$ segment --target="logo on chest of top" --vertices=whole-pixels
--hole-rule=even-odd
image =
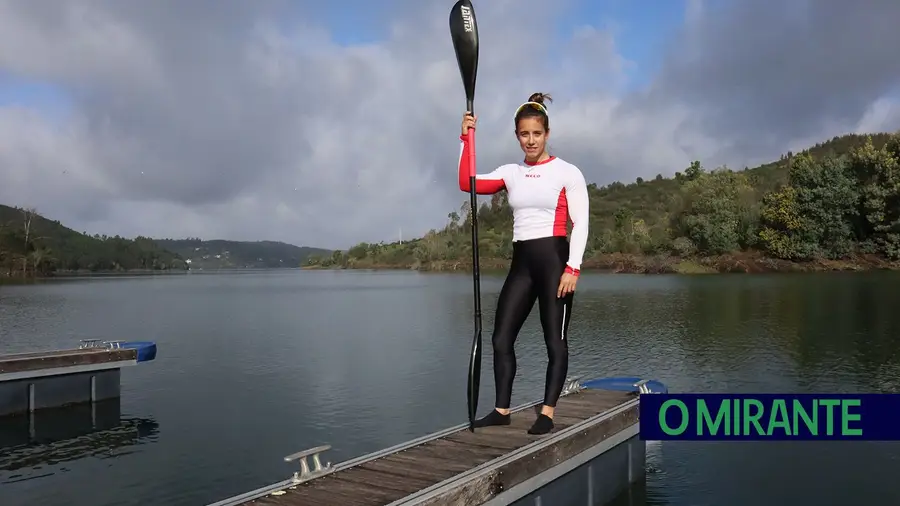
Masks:
[[[528,173],[524,175],[527,178],[538,178],[542,176],[540,174],[532,173]]]

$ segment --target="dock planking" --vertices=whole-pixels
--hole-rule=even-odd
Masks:
[[[324,505],[359,506],[381,506],[419,496],[416,505],[477,505],[496,497],[499,493],[527,480],[636,424],[638,420],[638,405],[632,402],[627,409],[618,409],[637,398],[637,393],[587,389],[564,395],[559,401],[554,418],[555,429],[550,435],[528,435],[527,430],[534,421],[537,407],[513,412],[510,425],[477,429],[474,433],[464,429],[353,465],[296,485],[288,485],[276,495],[271,494],[241,503],[248,505],[287,506]],[[529,448],[527,458],[515,454]],[[473,472],[480,466],[490,469],[485,472]],[[547,440],[549,444],[539,445],[540,440]],[[607,412],[609,417],[597,417]],[[586,422],[601,419],[596,424]]]
[[[42,352],[35,352],[6,355],[0,355],[0,374],[15,373],[76,366],[93,365],[136,360],[138,352],[134,349],[128,348],[110,349],[86,348],[82,349],[59,350]]]

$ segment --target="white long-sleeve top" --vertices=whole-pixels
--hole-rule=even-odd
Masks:
[[[532,165],[527,163],[502,165],[489,173],[476,175],[476,193],[484,195],[493,194],[505,188],[508,192],[508,200],[513,212],[513,242],[546,237],[567,235],[567,218],[573,223],[566,271],[575,274],[579,274],[587,242],[589,225],[589,199],[585,179],[578,167],[555,156]],[[459,184],[461,191],[470,192],[468,144],[465,137],[460,136]]]

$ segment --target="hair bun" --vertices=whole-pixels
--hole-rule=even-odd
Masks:
[[[528,102],[535,102],[540,104],[545,105],[545,101],[552,102],[552,97],[548,94],[537,92],[539,93],[534,93],[529,97]]]

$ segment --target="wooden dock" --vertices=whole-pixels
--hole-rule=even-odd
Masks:
[[[118,397],[120,393],[120,369],[140,362],[154,360],[157,346],[150,342],[105,341],[91,339],[82,341],[78,348],[59,350],[0,355],[0,416],[33,412],[39,409],[59,407],[86,402],[94,402]]]
[[[121,362],[132,362],[136,360],[138,350],[132,349],[117,349],[109,350],[94,348],[86,348],[82,349],[74,349],[4,355],[0,355],[0,381],[8,378],[14,373],[29,377],[58,374],[58,370],[86,366],[96,369],[103,369],[106,365]]]
[[[569,383],[558,404],[554,418],[555,428],[549,435],[527,435],[527,428],[533,423],[538,402],[514,410],[510,426],[479,428],[473,433],[464,425],[333,466],[322,464],[318,454],[331,447],[324,446],[286,457],[288,461],[301,460],[302,469],[292,479],[219,502],[214,506],[239,505],[299,506],[457,505],[461,506],[527,504],[604,504],[643,475],[644,447],[638,436],[638,392],[587,389]],[[536,498],[552,486],[552,497]],[[553,482],[569,480],[565,487],[554,486]],[[307,456],[314,458],[312,468],[306,461]],[[604,460],[599,470],[590,466]]]

